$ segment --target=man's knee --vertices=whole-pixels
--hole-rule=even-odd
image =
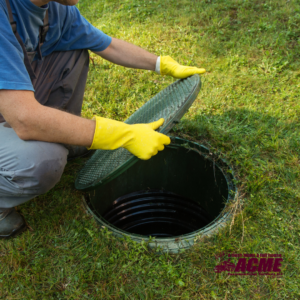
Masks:
[[[15,195],[32,195],[36,196],[45,193],[55,186],[59,181],[67,161],[68,150],[63,146],[58,144],[32,141],[23,143],[22,144],[19,150],[12,151],[13,153],[3,166],[0,165],[0,175],[6,179],[3,184],[7,185],[0,187],[1,188]]]
[[[66,155],[60,156],[53,156],[50,158],[45,157],[45,159],[38,162],[36,162],[34,169],[32,173],[35,187],[34,188],[38,194],[44,194],[55,186],[60,180],[64,170],[66,163]]]

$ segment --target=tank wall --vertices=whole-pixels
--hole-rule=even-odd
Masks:
[[[112,204],[118,197],[141,190],[152,189],[162,189],[187,197],[200,204],[213,218],[217,217],[224,207],[228,194],[228,189],[226,180],[221,170],[211,161],[205,158],[197,152],[192,150],[187,149],[182,146],[167,147],[164,151],[160,152],[149,160],[145,161],[139,160],[138,162],[116,178],[104,185],[99,187],[95,190],[89,192],[91,202],[95,210],[102,215]]]

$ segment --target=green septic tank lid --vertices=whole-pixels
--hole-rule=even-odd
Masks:
[[[199,75],[194,75],[185,79],[178,80],[167,87],[152,98],[147,102],[124,122],[128,124],[147,123],[153,122],[161,118],[165,119],[164,123],[157,131],[166,135],[174,125],[179,121],[195,100],[201,88],[201,81]],[[132,154],[127,150],[123,148],[113,150],[97,150],[80,171],[75,182],[75,188],[79,190],[90,190],[95,188],[110,181],[125,171],[131,166],[136,163],[139,159]]]

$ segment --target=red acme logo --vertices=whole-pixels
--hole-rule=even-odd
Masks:
[[[226,260],[217,265],[214,269],[215,273],[220,273],[226,271],[228,272],[228,275],[270,275],[277,276],[281,275],[281,264],[283,259],[281,254],[228,254],[228,260]],[[231,261],[231,257],[237,257],[238,259],[236,264]],[[224,255],[220,256],[223,257]]]
[[[223,261],[221,264],[217,265],[214,269],[216,273],[220,273],[224,271],[234,271],[234,270],[236,267],[236,265],[229,260],[231,259],[226,260],[228,261]]]

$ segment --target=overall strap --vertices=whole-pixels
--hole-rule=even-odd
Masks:
[[[40,38],[42,45],[45,41],[46,35],[49,29],[49,21],[48,10],[47,8],[45,15],[45,17],[43,21],[43,26],[41,27],[40,28],[42,32],[41,33]]]
[[[40,59],[42,59],[41,47],[45,41],[46,35],[49,29],[49,23],[48,10],[46,10],[45,19],[44,17],[43,24],[44,25],[39,28],[39,40],[37,48],[37,52],[39,53]]]
[[[24,63],[31,80],[32,81],[36,78],[35,74],[31,66],[31,62],[27,54],[27,52],[23,42],[20,36],[17,31],[17,25],[13,18],[13,16],[9,0],[6,0],[7,10],[8,8],[9,19],[12,29],[23,51],[24,57]],[[46,10],[46,12],[45,17],[43,22],[43,26],[40,27],[39,32],[39,39],[37,49],[40,59],[42,59],[41,47],[44,43],[47,32],[48,32],[49,26],[48,10]]]
[[[15,33],[17,30],[16,22],[13,20],[13,16],[11,8],[9,1],[10,0],[6,0],[7,10],[8,8],[9,19],[13,32]]]
[[[13,19],[13,17],[11,7],[9,1],[10,0],[6,0],[6,3],[9,15],[10,23],[12,27],[12,29],[23,51],[24,57],[24,63],[31,80],[32,81],[37,78],[36,77],[35,74],[31,66],[31,63],[27,54],[27,52],[23,42],[20,36],[17,31],[17,28],[16,23]]]

